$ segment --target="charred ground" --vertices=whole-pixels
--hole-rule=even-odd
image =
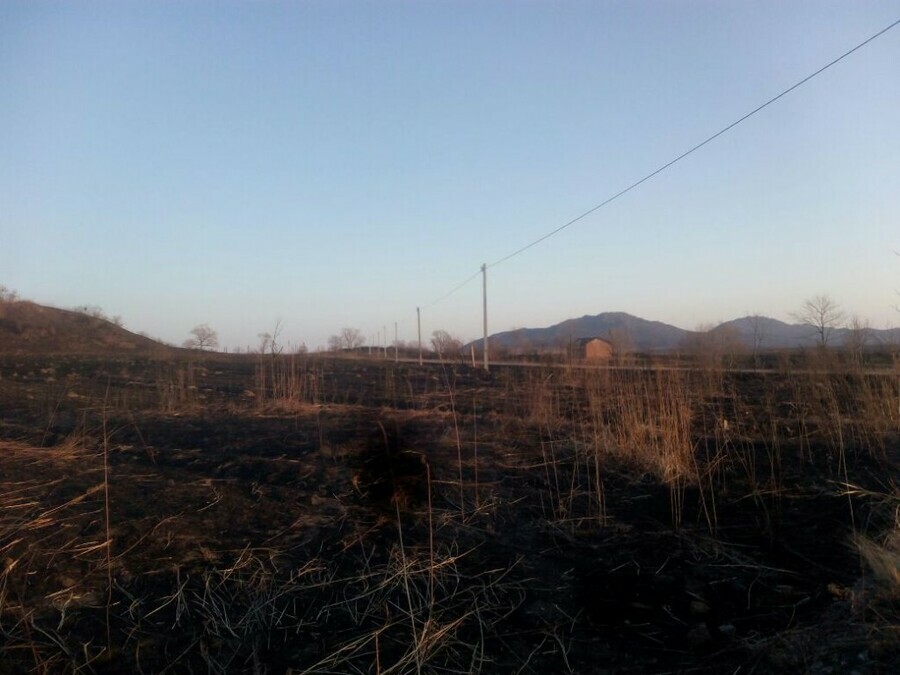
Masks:
[[[5,357],[0,369],[0,672],[574,672],[578,673],[723,672],[895,672],[898,662],[897,531],[898,390],[896,372],[865,374],[848,369],[738,374],[710,371],[499,368],[489,374],[458,366],[419,366],[347,359],[216,357],[198,360]]]

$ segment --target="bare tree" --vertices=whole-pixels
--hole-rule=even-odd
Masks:
[[[823,348],[827,347],[830,339],[836,327],[843,321],[845,314],[837,302],[827,295],[817,295],[804,302],[801,310],[793,314],[794,318],[813,329],[817,338],[818,345]]]
[[[438,355],[442,359],[446,357],[456,357],[460,355],[462,348],[462,341],[452,335],[444,330],[435,330],[432,334],[431,343],[434,350]]]
[[[284,345],[280,344],[279,339],[284,327],[282,319],[278,318],[270,335],[270,342],[269,346],[272,357],[281,354],[284,349]]]
[[[183,346],[187,348],[205,350],[209,349],[212,350],[216,349],[219,345],[217,332],[206,324],[201,324],[194,327],[190,332],[193,337],[184,342]]]
[[[278,339],[283,329],[283,324],[280,318],[276,320],[276,324],[272,332],[263,332],[256,335],[260,341],[260,345],[258,349],[260,354],[264,354],[269,351],[273,357],[279,355],[283,351],[284,347],[278,343]]]
[[[694,331],[687,335],[682,345],[684,349],[707,367],[716,368],[723,366],[732,367],[735,356],[745,350],[745,346],[738,331],[731,325],[716,324],[699,324]]]
[[[341,338],[344,348],[349,349],[357,349],[361,347],[365,344],[365,339],[362,332],[358,329],[344,327],[341,332]]]
[[[12,303],[18,301],[19,297],[16,291],[5,286],[0,284],[0,303]]]
[[[754,367],[759,368],[761,365],[761,354],[765,343],[769,336],[765,317],[758,313],[753,313],[748,318],[751,330],[751,344]]]
[[[635,351],[634,343],[630,331],[624,328],[613,328],[608,331],[608,340],[613,347],[613,356],[617,364],[622,365],[626,363],[631,353]]]
[[[90,317],[107,321],[109,320],[102,308],[95,305],[84,305],[73,308],[72,310]]]
[[[847,338],[845,344],[848,352],[857,363],[862,363],[863,356],[865,348],[871,337],[871,328],[869,322],[861,319],[855,315],[851,319],[848,328]]]
[[[259,341],[258,354],[265,354],[269,350],[270,346],[273,342],[273,338],[272,334],[267,332],[256,334]]]
[[[330,351],[353,350],[362,347],[365,343],[365,339],[360,329],[344,327],[339,334],[330,336],[328,340],[328,347]]]

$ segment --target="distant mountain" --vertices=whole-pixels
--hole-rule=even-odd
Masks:
[[[667,351],[679,349],[689,343],[698,333],[655,321],[651,321],[620,312],[605,312],[597,315],[571,319],[543,328],[525,328],[497,333],[489,337],[493,344],[514,352],[547,351],[563,349],[577,339],[589,337],[602,337],[630,351]],[[764,316],[747,316],[723,323],[712,329],[712,333],[729,333],[750,349],[756,344],[762,350],[807,347],[817,345],[817,334],[811,326],[797,324],[790,324]],[[866,329],[866,345],[873,346],[887,344],[900,344],[900,328],[886,330]],[[840,328],[833,331],[829,344],[841,347],[854,335],[849,328]],[[476,341],[476,349],[481,345]]]
[[[728,331],[737,336],[742,343],[750,347],[755,345],[762,349],[810,347],[817,344],[817,336],[814,328],[807,325],[797,324],[790,324],[764,316],[747,316],[722,323],[714,328],[711,332],[722,333]]]
[[[818,335],[813,327],[801,324],[788,324],[775,319],[759,316],[749,316],[722,323],[712,331],[733,331],[745,345],[751,346],[755,344],[764,350],[769,349],[812,347],[818,343]],[[866,345],[872,347],[891,344],[900,345],[900,328],[886,329],[874,329],[868,328],[863,330]],[[843,327],[833,329],[829,338],[829,345],[842,346],[855,339],[854,330]]]
[[[147,337],[135,334],[107,320],[81,312],[48,307],[25,301],[1,301],[0,306],[0,354],[15,354],[19,355],[42,354],[112,355],[123,354],[161,354],[173,349]]]
[[[600,337],[619,343],[626,343],[629,349],[644,351],[665,350],[676,349],[691,332],[657,321],[650,321],[621,312],[608,312],[596,315],[567,320],[555,325],[544,328],[526,328],[498,333],[490,337],[492,343],[514,351],[519,350],[527,351],[565,348],[575,339],[587,337]]]

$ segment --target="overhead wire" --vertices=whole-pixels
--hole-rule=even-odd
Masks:
[[[458,284],[452,289],[443,295],[428,303],[417,308],[420,311],[431,307],[441,302],[457,292],[472,281],[482,273],[480,269]],[[417,315],[418,312],[413,311],[397,322],[399,326],[408,320]]]
[[[427,309],[437,304],[457,292],[481,274],[481,269],[474,273],[456,286],[451,290],[438,298],[425,305],[421,306],[421,309]]]
[[[793,85],[681,154],[655,170],[616,193],[590,209],[540,237],[492,263],[488,267],[494,267],[518,255],[539,244],[604,207],[659,174],[703,147],[806,83],[890,30],[900,24],[900,18]]]
[[[485,266],[487,269],[495,267],[519,255],[543,242],[582,220],[633,190],[702,148],[808,82],[900,24],[900,18],[885,27],[810,74],[689,149],[581,214],[512,252]],[[459,291],[482,273],[481,268],[445,294],[418,308],[427,309],[441,302]]]

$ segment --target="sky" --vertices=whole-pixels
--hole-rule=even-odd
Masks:
[[[503,259],[577,217],[717,132],[900,18],[897,1],[539,1],[79,2],[0,2],[0,282],[25,298],[57,307],[95,306],[137,331],[180,345],[202,322],[217,330],[222,348],[253,347],[280,322],[282,344],[316,349],[344,327],[356,327],[371,342],[414,339],[418,306],[425,338],[438,328],[468,340],[482,334],[482,264],[487,264],[488,332],[552,325],[566,319],[616,310],[690,329],[758,312],[788,322],[806,298],[827,293],[849,313],[879,328],[900,324],[900,25],[691,155],[614,201],[518,255]]]

